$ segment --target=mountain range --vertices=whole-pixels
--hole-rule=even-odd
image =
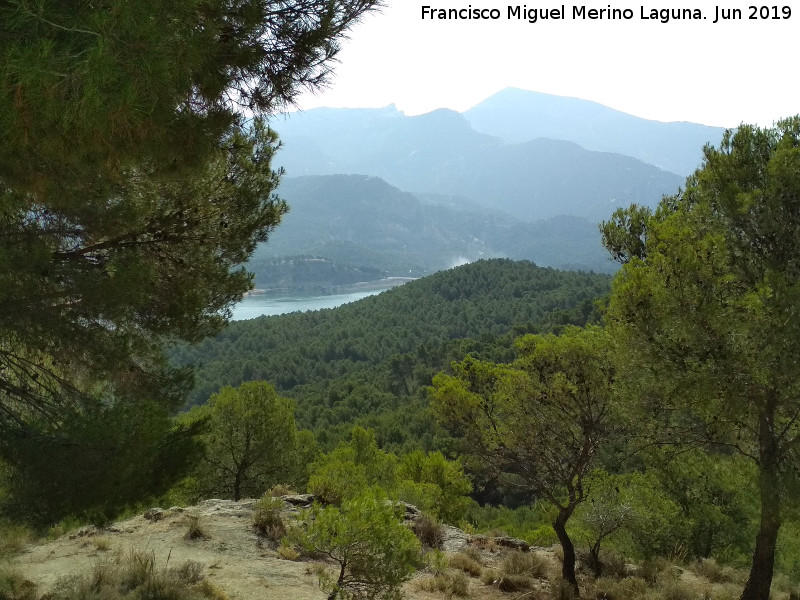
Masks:
[[[276,117],[271,124],[283,142],[275,161],[288,173],[278,192],[292,208],[266,247],[260,248],[250,266],[256,271],[259,286],[270,287],[278,270],[282,283],[292,280],[283,258],[300,255],[328,261],[316,264],[314,272],[327,268],[326,281],[350,281],[377,270],[385,275],[419,275],[478,258],[503,256],[530,260],[545,266],[603,271],[614,269],[600,244],[597,223],[610,217],[615,208],[635,203],[654,206],[663,195],[674,193],[700,162],[703,144],[718,142],[724,130],[690,123],[662,123],[638,118],[592,102],[508,88],[463,113],[443,109],[409,117],[394,107],[343,109],[322,108]]]

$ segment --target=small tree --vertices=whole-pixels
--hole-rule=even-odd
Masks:
[[[204,493],[219,494],[237,500],[244,496],[258,497],[272,485],[289,482],[297,473],[297,438],[292,401],[278,396],[274,388],[266,382],[246,382],[237,388],[226,387],[211,397],[207,405],[193,410],[189,417],[194,420],[207,419],[207,428],[202,438],[206,445],[206,452],[198,474]]]
[[[590,471],[599,446],[609,433],[608,421],[611,398],[612,371],[605,350],[605,335],[599,327],[584,329],[571,327],[561,336],[524,336],[517,345],[521,357],[512,365],[498,365],[469,358],[453,365],[455,376],[440,374],[434,378],[433,397],[437,417],[463,439],[463,451],[475,468],[502,477],[506,483],[552,503],[558,510],[553,526],[564,551],[562,577],[577,591],[574,545],[565,527],[576,508],[587,496],[584,479]]]
[[[343,599],[361,599],[394,600],[402,597],[400,586],[411,576],[420,557],[421,548],[418,540],[410,530],[399,522],[398,512],[379,488],[371,488],[358,497],[345,501],[340,508],[331,506],[321,510],[317,504],[307,516],[307,530],[296,529],[293,535],[298,543],[305,551],[324,555],[338,564],[338,573],[320,575],[320,587],[328,594],[328,600]]]
[[[574,518],[579,529],[575,534],[588,544],[589,556],[589,566],[598,577],[603,574],[604,565],[601,559],[601,547],[606,541],[615,540],[617,547],[640,557],[648,557],[661,553],[666,554],[677,542],[685,537],[686,528],[683,522],[686,518],[677,504],[671,500],[653,473],[636,472],[612,475],[598,469],[593,472],[587,482],[590,497],[576,511]]]

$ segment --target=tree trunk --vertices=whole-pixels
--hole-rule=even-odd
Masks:
[[[759,531],[757,535],[750,574],[741,596],[741,600],[769,600],[774,566],[776,544],[781,521],[780,509],[781,505],[778,466],[778,449],[772,421],[773,411],[765,410],[760,417],[759,428],[760,455],[759,460],[759,489],[761,504],[761,519]]]
[[[578,584],[575,573],[576,557],[574,546],[567,533],[565,526],[575,507],[569,507],[566,509],[560,509],[557,517],[553,523],[553,527],[561,545],[563,553],[562,574],[562,579],[566,582],[571,585],[577,597],[579,596]]]
[[[596,540],[595,544],[590,547],[589,555],[590,567],[595,577],[598,578],[602,576],[603,568],[602,562],[600,558],[600,547],[602,539],[603,538]]]
[[[233,500],[237,502],[241,499],[241,487],[243,475],[243,468],[238,468],[235,476],[233,488]]]
[[[346,560],[340,563],[340,573],[337,582],[326,600],[335,600],[338,596],[341,589],[341,586],[344,580],[346,571],[347,562]]]

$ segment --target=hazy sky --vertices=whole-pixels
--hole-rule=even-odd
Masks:
[[[719,8],[741,10],[742,19],[713,22],[718,4],[704,0],[661,0],[660,4],[613,3],[591,2],[587,8],[632,9],[631,20],[582,20],[572,18],[576,3],[564,5],[566,19],[531,22],[508,17],[508,6],[543,9],[560,8],[561,4],[532,0],[525,4],[508,4],[494,0],[444,0],[440,5],[431,0],[386,0],[387,7],[362,19],[344,44],[331,86],[319,94],[302,96],[299,107],[380,107],[393,103],[408,114],[418,114],[442,107],[463,111],[507,86],[592,100],[638,116],[665,121],[688,121],[731,127],[743,122],[770,125],[775,119],[800,113],[800,79],[797,62],[800,33],[800,0],[775,4],[781,17],[785,6],[792,12],[789,19],[750,20],[749,3],[724,1]],[[499,20],[423,20],[421,7],[499,9]],[[665,7],[700,8],[705,20],[643,20],[640,12]]]

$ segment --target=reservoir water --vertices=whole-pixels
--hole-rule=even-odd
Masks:
[[[247,296],[238,304],[232,308],[232,320],[242,320],[255,318],[264,315],[270,316],[296,312],[303,312],[337,307],[344,304],[356,301],[389,289],[394,286],[389,286],[384,288],[364,290],[336,295],[281,297],[259,294],[252,294]]]

